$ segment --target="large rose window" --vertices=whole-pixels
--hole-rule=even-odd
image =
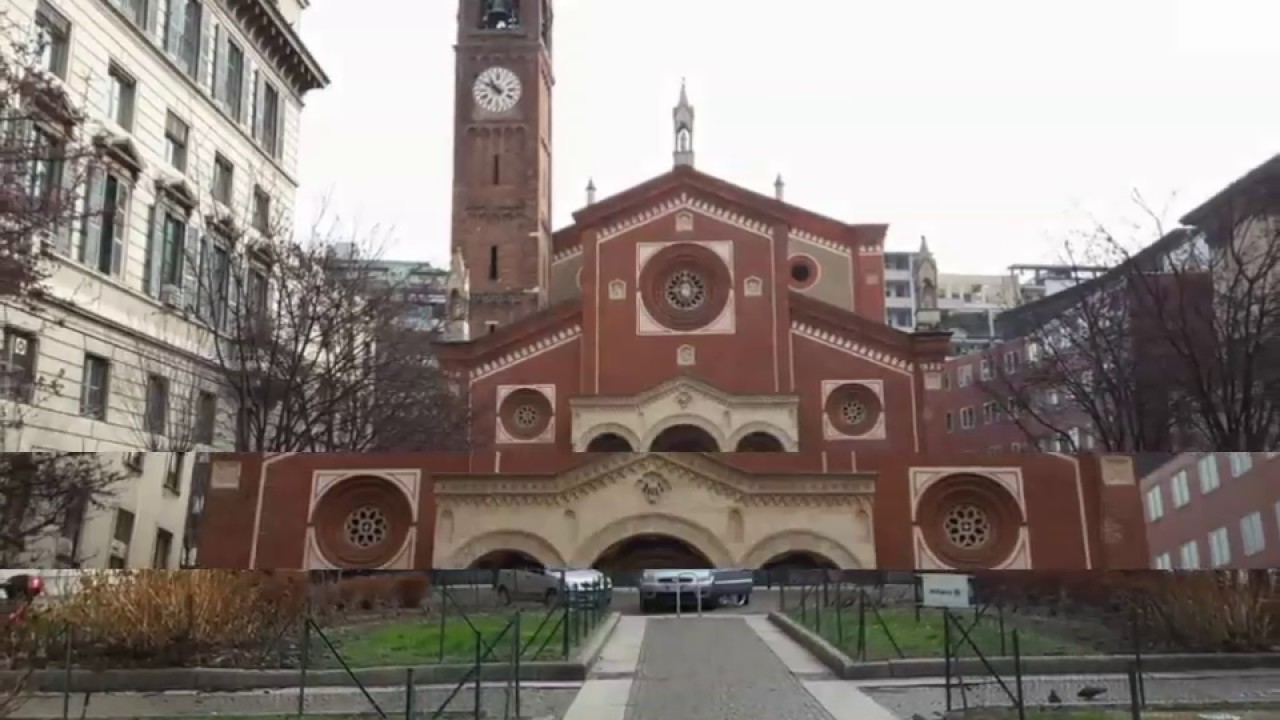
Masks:
[[[727,304],[732,291],[732,278],[723,259],[707,247],[690,243],[682,243],[665,247],[646,262],[640,277],[639,288],[646,310],[660,324],[670,329],[688,331],[706,326],[720,316]]]

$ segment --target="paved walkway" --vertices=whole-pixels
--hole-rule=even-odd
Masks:
[[[762,616],[709,615],[705,617],[623,617],[592,674],[565,716],[565,720],[772,720],[896,720],[852,683],[834,679],[825,667]]]

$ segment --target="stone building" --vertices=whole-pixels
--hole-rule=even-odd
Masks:
[[[883,224],[849,224],[740,187],[695,168],[695,112],[683,88],[673,114],[673,169],[577,211],[572,225],[550,232],[551,2],[461,0],[458,58],[454,249],[449,342],[439,352],[470,396],[473,454],[218,456],[214,460],[200,553],[204,564],[229,567],[466,567],[525,562],[605,568],[806,565],[876,568],[1139,568],[1147,562],[1136,481],[1128,459],[1053,455],[988,457],[939,452],[929,428],[931,398],[941,393],[947,333],[899,331],[885,324]]]
[[[258,271],[230,246],[233,235],[261,232],[276,221],[291,227],[298,168],[298,131],[304,96],[329,80],[295,33],[305,0],[17,0],[6,5],[6,29],[16,33],[31,29],[44,44],[43,65],[87,115],[80,139],[104,149],[105,165],[84,183],[81,202],[104,213],[43,242],[53,256],[46,294],[34,308],[1,302],[3,413],[22,416],[23,428],[0,428],[0,449],[107,452],[127,473],[109,511],[71,520],[32,563],[100,567],[177,566],[182,558],[184,527],[192,501],[191,480],[195,453],[231,447],[228,403],[202,381],[208,360],[197,352],[218,303],[199,292],[215,266],[252,274]],[[36,377],[59,385],[57,392],[31,392]],[[57,128],[39,123],[37,132],[57,134]]]

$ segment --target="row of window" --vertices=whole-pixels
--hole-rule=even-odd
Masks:
[[[226,282],[218,280],[230,266],[226,257],[230,242],[214,233],[203,239],[188,223],[193,198],[169,197],[152,208],[143,290],[152,296],[185,308],[191,301],[206,321],[220,322]],[[94,270],[119,279],[124,275],[132,193],[137,177],[116,162],[92,169],[86,184],[84,221],[76,260]],[[70,24],[44,1],[37,10],[37,25],[43,29],[46,66],[53,72],[65,71]],[[113,62],[108,71],[109,83],[108,111],[113,121],[125,131],[132,131],[137,85],[130,75]],[[165,128],[165,160],[184,176],[189,169],[190,126],[172,110],[167,113]],[[51,149],[45,162],[32,163],[30,185],[33,194],[46,197],[62,185],[64,169],[56,151]],[[215,153],[211,172],[213,200],[230,207],[235,196],[235,167],[222,153]],[[260,233],[269,233],[273,203],[267,190],[255,185],[252,195],[251,222]],[[35,123],[15,130],[33,133],[32,142],[52,148],[61,141],[54,132]],[[67,257],[73,256],[73,228],[67,228],[55,237],[54,250]],[[249,277],[249,298],[257,298],[265,288],[265,277]],[[269,82],[262,81],[277,109],[268,113],[277,131],[279,96]],[[199,15],[200,3],[188,0],[187,9]],[[183,297],[183,291],[201,296]]]
[[[1267,547],[1262,511],[1253,511],[1240,519],[1238,523],[1239,533],[1239,549],[1243,557],[1252,557],[1262,552]],[[1217,568],[1227,566],[1232,560],[1232,544],[1229,529],[1225,527],[1220,527],[1208,533],[1206,540],[1209,552],[1208,568]],[[1186,542],[1178,548],[1177,569],[1191,570],[1202,569],[1202,559],[1199,539]],[[1156,569],[1169,570],[1175,569],[1173,559],[1170,553],[1163,553],[1154,558],[1153,565]],[[1280,501],[1274,507],[1277,528],[1280,529]],[[1280,531],[1276,540],[1280,543]]]
[[[140,429],[145,433],[159,437],[172,437],[178,434],[181,439],[207,445],[213,444],[218,408],[217,396],[211,392],[199,390],[191,400],[190,417],[171,418],[171,381],[161,374],[151,373],[146,376],[144,402]],[[7,399],[27,403],[33,402],[37,375],[38,340],[34,334],[6,327],[3,342],[3,356],[0,363],[0,395]],[[106,358],[87,352],[83,359],[79,412],[82,416],[101,421],[108,420],[112,383],[113,363]],[[179,427],[189,422],[190,427]]]
[[[245,127],[264,152],[277,161],[282,155],[283,106],[281,92],[259,69],[250,69],[243,47],[225,25],[214,21],[207,13],[201,0],[109,0],[125,17],[157,44],[160,52],[174,62],[178,69],[209,94],[211,101],[237,124]],[[40,0],[36,13],[36,25],[44,69],[66,81],[70,65],[72,28],[70,21],[47,0]],[[130,74],[114,62],[108,72],[106,106],[108,118],[126,132],[132,132],[137,94],[137,83]]]
[[[116,509],[112,532],[113,542],[108,558],[108,567],[112,569],[126,569],[128,562],[128,556],[135,534],[136,517],[132,512],[122,509]],[[157,526],[153,546],[151,567],[155,569],[171,569],[174,546],[174,534],[170,531]]]
[[[1205,496],[1218,489],[1221,483],[1217,453],[1209,453],[1200,457],[1195,466],[1195,473],[1200,496]],[[1180,509],[1189,505],[1192,499],[1190,469],[1182,469],[1169,478],[1169,493],[1173,509]],[[1148,489],[1145,494],[1146,519],[1150,523],[1161,520],[1166,514],[1164,495],[1164,482],[1159,482]],[[1231,476],[1237,478],[1249,472],[1254,466],[1254,454],[1247,452],[1224,453],[1228,457]],[[1268,453],[1264,456],[1267,460],[1276,457],[1279,453]]]

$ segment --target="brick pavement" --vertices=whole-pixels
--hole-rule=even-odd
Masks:
[[[744,620],[736,618],[687,618],[680,620],[655,618],[648,621],[627,720],[833,720],[831,716],[751,627]]]

